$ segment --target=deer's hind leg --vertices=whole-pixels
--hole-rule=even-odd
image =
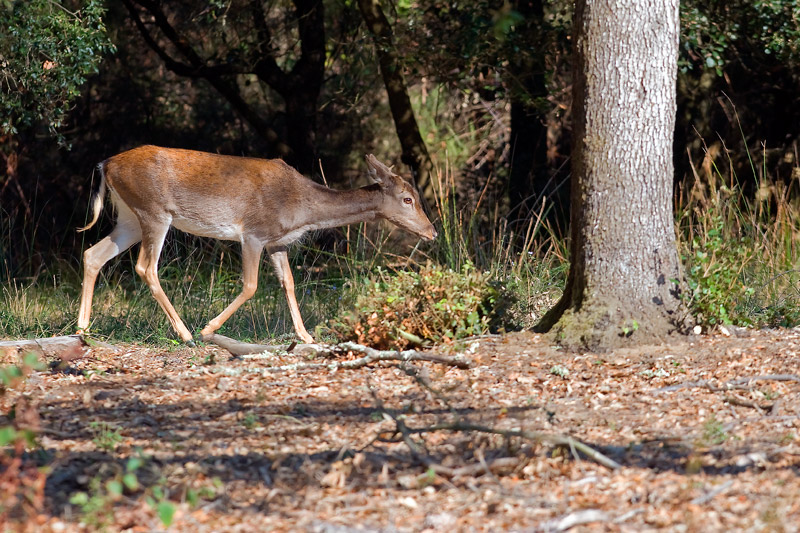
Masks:
[[[135,269],[148,286],[153,296],[166,314],[173,328],[185,343],[193,345],[192,335],[186,327],[161,286],[158,274],[158,261],[167,232],[170,226],[170,220],[151,219],[145,220],[139,219],[142,227],[142,242],[139,257]]]
[[[126,206],[122,205],[118,207],[118,216],[116,225],[110,234],[96,244],[85,251],[83,256],[84,272],[81,301],[77,325],[79,333],[83,333],[89,326],[94,289],[100,269],[109,261],[123,252],[141,240],[142,234],[139,222],[131,211]]]
[[[279,279],[285,293],[296,333],[305,343],[314,343],[315,341],[307,331],[304,325],[295,294],[295,286],[288,259],[288,255],[286,249],[270,249],[268,252],[275,268],[276,273]]]

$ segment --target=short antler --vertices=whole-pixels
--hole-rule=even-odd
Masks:
[[[396,176],[392,169],[394,167],[389,167],[384,164],[377,159],[373,154],[367,154],[366,159],[367,163],[370,168],[369,171],[372,176],[377,172],[379,172],[387,176]]]

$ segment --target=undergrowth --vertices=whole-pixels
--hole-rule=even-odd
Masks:
[[[392,275],[381,269],[366,282],[356,296],[352,310],[331,321],[331,331],[343,340],[354,340],[360,343],[381,348],[404,348],[408,346],[438,343],[451,343],[455,340],[499,330],[518,328],[510,313],[517,297],[512,289],[497,280],[492,280],[489,273],[480,271],[468,263],[457,271],[429,263],[417,271],[400,271]]]
[[[735,172],[729,157],[720,161],[714,157],[715,150],[707,150],[704,160],[699,166],[695,166],[694,183],[682,197],[678,207],[679,244],[686,268],[689,291],[686,297],[698,324],[707,328],[728,324],[755,327],[794,326],[800,323],[800,250],[797,245],[800,234],[800,167],[796,167],[791,180],[770,179],[763,165],[759,168],[752,164],[754,191],[748,194]]]

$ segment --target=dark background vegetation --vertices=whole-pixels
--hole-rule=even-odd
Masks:
[[[550,236],[566,235],[570,140],[571,2],[538,0],[486,1],[403,0],[378,2],[347,0],[219,0],[204,2],[151,0],[32,2],[0,1],[1,25],[10,29],[0,36],[0,87],[3,109],[0,139],[0,278],[7,282],[80,272],[81,249],[111,227],[110,215],[88,237],[75,231],[85,220],[97,162],[116,153],[146,143],[238,155],[284,158],[312,178],[343,188],[361,184],[363,154],[371,152],[424,180],[426,169],[432,170],[426,188],[443,174],[455,188],[454,211],[464,213],[483,235],[494,235],[498,226],[520,234],[544,213]],[[682,29],[675,153],[676,204],[709,168],[727,186],[738,184],[746,198],[755,198],[767,179],[790,190],[797,177],[797,142],[800,131],[800,9],[795,1],[689,1],[681,2]],[[338,241],[325,234],[316,237],[323,248]],[[413,105],[414,115],[403,113],[404,98]]]

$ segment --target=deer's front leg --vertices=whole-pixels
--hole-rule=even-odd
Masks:
[[[307,331],[305,327],[300,313],[295,294],[294,282],[288,259],[288,255],[285,249],[280,249],[276,250],[268,250],[277,274],[286,296],[295,330],[298,336],[306,343],[314,343],[314,340]]]

